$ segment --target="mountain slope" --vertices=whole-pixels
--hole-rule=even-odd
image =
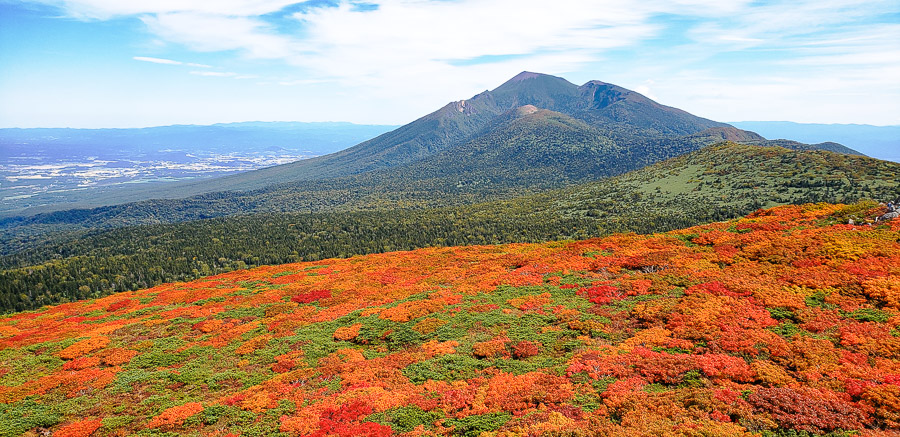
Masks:
[[[438,248],[266,267],[52,307],[0,319],[0,435],[110,435],[174,434],[185,435],[390,435],[394,434],[471,435],[493,432],[527,435],[698,435],[888,435],[900,429],[897,417],[900,311],[898,221],[882,227],[831,225],[852,213],[867,214],[867,207],[819,204],[764,210],[742,219],[647,236],[628,234],[587,241],[521,245]]]
[[[900,164],[861,157],[818,151],[795,151],[727,143],[710,147],[617,177],[513,199],[436,209],[384,210],[319,214],[267,213],[161,225],[137,226],[80,233],[72,236],[44,234],[45,242],[11,239],[0,261],[0,308],[11,310],[29,309],[67,299],[77,299],[217,273],[243,267],[431,246],[536,241],[594,237],[616,232],[652,233],[737,217],[765,206],[810,202],[855,202],[861,199],[900,200]],[[416,200],[401,192],[385,204]],[[449,188],[448,195],[458,196],[465,187]],[[442,187],[455,184],[458,179],[450,176]]]

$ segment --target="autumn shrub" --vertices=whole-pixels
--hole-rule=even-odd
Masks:
[[[180,426],[189,417],[203,411],[203,407],[198,401],[168,408],[151,420],[147,426],[149,428],[154,428],[165,427],[170,428]]]
[[[239,355],[245,355],[250,354],[259,349],[267,345],[272,338],[272,335],[261,335],[245,342],[235,350],[235,353]]]
[[[434,333],[440,327],[448,322],[438,318],[427,318],[420,321],[414,325],[412,329],[424,336]]]
[[[862,395],[863,401],[874,409],[874,415],[880,426],[895,429],[900,428],[900,386],[893,384],[887,384],[878,386],[871,386],[866,389]]]
[[[858,405],[829,390],[808,388],[762,388],[755,391],[747,397],[747,401],[760,412],[771,415],[782,427],[817,433],[827,432],[841,429],[846,430],[863,428],[872,418]]]
[[[539,347],[537,343],[529,341],[524,340],[516,343],[512,346],[512,356],[517,359],[524,359],[535,356],[539,354]]]
[[[103,425],[100,419],[87,419],[81,421],[68,424],[63,426],[55,432],[53,434],[54,437],[86,437],[90,436]]]
[[[691,355],[683,354],[672,354],[656,352],[650,350],[642,347],[638,347],[632,352],[634,355],[632,363],[635,372],[643,377],[650,382],[657,382],[665,384],[675,384],[681,381],[683,374],[697,367],[696,359]]]
[[[603,305],[611,302],[615,298],[623,297],[623,292],[618,289],[617,287],[609,285],[599,285],[595,286],[583,287],[579,289],[578,293],[587,297],[590,302]]]
[[[99,357],[93,356],[88,357],[79,357],[67,362],[63,366],[63,370],[80,370],[92,367],[98,366],[101,361]]]
[[[360,330],[362,326],[359,322],[350,326],[340,327],[336,329],[333,336],[335,340],[342,341],[351,341],[355,339],[359,334]]]
[[[696,357],[697,364],[702,372],[710,378],[716,378],[729,379],[738,382],[749,382],[753,380],[755,375],[753,371],[743,358],[720,354],[704,354]]]
[[[114,312],[120,309],[127,307],[132,301],[129,299],[123,299],[117,301],[110,304],[106,309],[107,312]]]
[[[117,366],[125,364],[131,361],[131,359],[138,355],[140,353],[133,350],[121,348],[111,348],[97,353],[102,363],[109,366]]]
[[[362,418],[371,414],[373,410],[371,406],[361,401],[351,401],[336,408],[326,408],[321,414],[318,421],[318,430],[310,435],[320,437],[335,435],[361,435],[374,437],[379,436],[389,436],[393,434],[393,430],[388,426],[372,422],[357,422]]]
[[[318,289],[320,290],[312,290],[308,292],[298,294],[293,296],[290,300],[293,302],[303,304],[315,302],[332,296],[332,292],[329,290]]]
[[[77,342],[58,352],[57,354],[60,358],[67,359],[74,359],[103,348],[108,345],[110,341],[108,337],[102,336],[95,336]]]
[[[509,340],[505,338],[500,338],[483,342],[479,342],[472,345],[472,353],[474,357],[482,359],[510,356],[506,346]]]

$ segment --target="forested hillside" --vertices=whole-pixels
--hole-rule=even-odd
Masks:
[[[63,301],[102,296],[117,291],[131,290],[248,267],[423,247],[588,238],[618,232],[651,233],[733,218],[773,205],[821,202],[854,202],[861,199],[884,201],[900,198],[900,164],[822,151],[795,151],[727,143],[702,150],[611,179],[514,199],[438,209],[385,210],[328,214],[271,213],[202,220],[176,224],[138,226],[62,235],[43,242],[11,240],[0,263],[0,304],[4,310],[23,310]]]
[[[0,435],[242,435],[247,436],[406,435],[543,435],[884,436],[900,431],[900,249],[898,220],[875,226],[844,225],[847,218],[870,219],[884,209],[867,204],[841,205],[816,204],[760,210],[745,218],[652,235],[621,234],[587,241],[427,249],[264,267],[46,308],[0,319]]]

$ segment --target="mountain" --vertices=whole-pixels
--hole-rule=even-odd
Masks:
[[[756,131],[770,138],[790,138],[794,140],[812,143],[827,141],[836,141],[875,158],[900,162],[900,126],[878,126],[854,124],[820,124],[798,123],[779,121],[746,121],[731,123],[735,126]]]
[[[0,257],[0,310],[25,310],[51,303],[105,295],[115,291],[133,290],[167,282],[192,279],[244,267],[435,246],[526,242],[595,237],[615,232],[653,233],[738,217],[764,207],[787,204],[830,202],[856,202],[864,198],[884,201],[900,199],[900,164],[854,155],[722,143],[615,177],[529,195],[480,203],[473,193],[486,193],[455,186],[459,177],[413,179],[414,174],[400,192],[391,192],[376,184],[373,191],[359,197],[354,208],[334,213],[259,213],[177,223],[134,226],[61,235],[48,232],[29,237],[7,239]],[[429,189],[438,189],[445,198],[470,198],[471,204],[440,208],[412,208]],[[365,204],[382,206],[360,211]],[[287,204],[301,200],[286,197]],[[551,178],[549,171],[536,175]]]
[[[897,290],[900,220],[877,226],[845,226],[846,216],[872,217],[872,206],[817,204],[760,210],[744,218],[654,235],[617,234],[601,239],[533,244],[436,248],[263,267],[61,305],[0,318],[0,434],[5,435],[349,435],[694,435],[723,436],[890,435],[897,427],[900,295]]]
[[[623,142],[636,136],[677,135],[691,134],[707,128],[727,125],[697,117],[680,110],[661,105],[639,94],[614,85],[593,81],[579,87],[559,77],[527,72],[523,72],[491,91],[485,91],[469,99],[450,103],[438,110],[399,128],[334,154],[261,170],[219,178],[214,182],[201,182],[171,186],[168,192],[161,192],[161,197],[178,197],[214,191],[259,189],[275,184],[346,176],[411,163],[465,142],[491,128],[494,119],[518,107],[529,105],[565,114],[585,122],[596,128],[607,128],[617,133],[616,141]]]
[[[449,105],[414,122],[337,153],[298,162],[191,184],[172,184],[154,194],[175,200],[160,200],[5,219],[0,224],[18,236],[64,229],[119,226],[200,219],[236,214],[297,211],[310,212],[344,211],[408,207],[439,207],[512,197],[575,183],[616,175],[677,156],[727,138],[747,140],[762,145],[771,144],[760,136],[655,103],[642,95],[597,80],[578,87],[559,77],[524,72],[495,89]],[[775,144],[798,149],[826,148],[847,153],[855,152],[835,144],[813,145],[782,141]]]

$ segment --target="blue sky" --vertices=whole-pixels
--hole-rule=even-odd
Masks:
[[[130,127],[257,120],[326,121],[403,124],[446,104],[494,87],[523,70],[559,75],[577,84],[596,79],[631,88],[667,105],[720,121],[762,120],[900,125],[900,2],[829,0],[756,1],[692,0],[599,1],[577,0],[315,0],[298,3],[290,0],[60,0],[0,1],[0,127]]]

